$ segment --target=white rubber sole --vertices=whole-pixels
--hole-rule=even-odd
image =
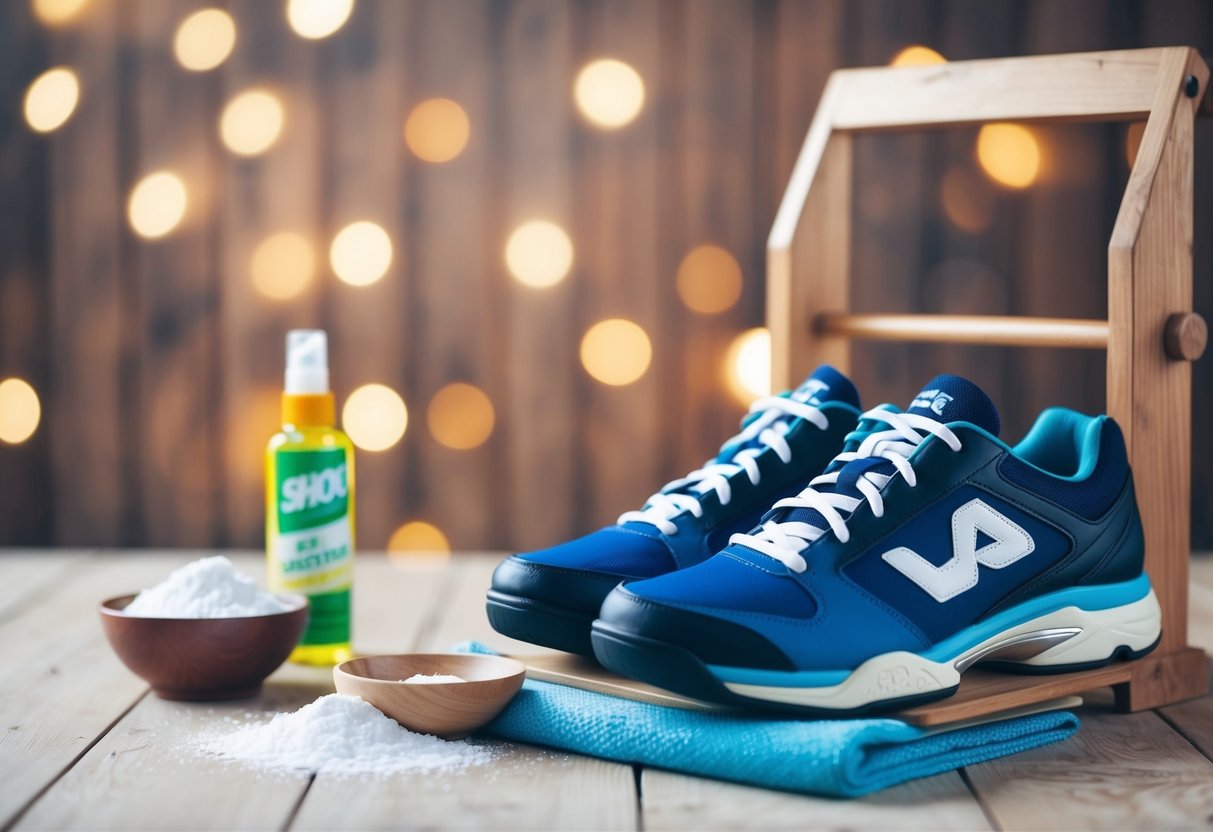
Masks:
[[[829,686],[799,687],[775,686],[723,681],[726,688],[739,695],[777,703],[832,710],[853,710],[884,701],[951,689],[959,684],[962,672],[980,661],[995,661],[1045,668],[1108,662],[1126,649],[1138,654],[1157,642],[1161,631],[1161,612],[1152,588],[1145,597],[1128,604],[1103,610],[1085,610],[1072,606],[1061,608],[1000,632],[944,660],[935,660],[919,654],[901,651],[874,656],[855,669],[843,682]]]

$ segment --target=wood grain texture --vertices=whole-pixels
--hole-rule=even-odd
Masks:
[[[52,357],[42,343],[50,324],[51,288],[46,276],[50,268],[50,230],[44,220],[49,208],[49,189],[45,186],[51,172],[52,137],[40,136],[31,141],[17,129],[0,130],[0,215],[10,219],[0,227],[0,351],[0,380],[13,376],[23,379],[45,398],[51,387]],[[3,448],[0,457],[0,537],[16,545],[44,543],[53,539],[54,527],[49,431],[45,422],[25,444]],[[6,11],[4,27],[0,27],[0,99],[19,102],[29,81],[29,67],[48,61],[48,45],[39,36],[39,28],[28,6]],[[18,117],[14,106],[12,118]]]
[[[330,374],[340,403],[363,384],[378,383],[407,394],[405,352],[408,312],[405,293],[414,276],[407,272],[407,254],[415,239],[403,221],[401,193],[413,184],[403,166],[404,80],[407,76],[406,51],[399,46],[408,35],[408,4],[380,3],[358,7],[345,27],[345,36],[326,44],[321,54],[322,89],[320,215],[329,240],[352,221],[371,221],[384,229],[393,243],[392,261],[385,275],[370,285],[353,286],[336,279],[329,263],[321,269],[318,316],[330,334]],[[358,495],[399,493],[402,461],[391,453],[360,451],[356,457]],[[356,508],[357,543],[376,550],[385,548],[393,529],[403,522],[393,501],[373,500]],[[424,430],[424,402],[407,400],[414,430]],[[367,320],[382,319],[383,326],[366,326]],[[344,66],[347,72],[328,72],[329,66]]]
[[[1109,292],[1108,411],[1123,428],[1135,481],[1145,537],[1147,567],[1163,610],[1162,651],[1176,650],[1186,644],[1187,608],[1187,563],[1190,550],[1191,418],[1191,365],[1168,359],[1163,348],[1163,328],[1169,314],[1190,310],[1192,289],[1192,156],[1194,100],[1184,98],[1180,87],[1189,74],[1207,81],[1208,69],[1198,55],[1184,48],[1164,52],[1152,111],[1109,244]]]
[[[855,69],[838,72],[840,97],[831,119],[837,130],[866,130],[929,126],[959,126],[1006,120],[1132,119],[1150,111],[1156,88],[1156,72],[1163,50],[1152,50],[1135,53],[1100,52],[1007,59],[995,59],[914,67],[899,67],[894,78],[882,70]],[[1057,85],[1059,75],[1068,79],[1064,88]]]
[[[931,244],[930,207],[934,200],[933,188],[939,176],[931,170],[942,137],[909,133],[853,137],[853,186],[849,300],[843,311],[866,313],[945,311],[936,307],[938,295],[927,293],[938,270]],[[955,372],[964,371],[937,347],[894,346],[832,338],[823,341],[848,350],[852,376],[860,386],[861,402],[867,408],[886,401],[901,402],[916,393],[932,372],[924,368],[946,367]],[[878,66],[888,62],[909,42],[940,48],[937,18],[932,15],[929,2],[880,1],[852,5],[847,12],[848,30],[854,41],[855,58],[847,64]],[[973,292],[951,290],[940,293],[944,299],[963,298],[962,303],[971,304]],[[995,9],[986,8],[990,29],[999,30]],[[985,311],[984,307],[966,305],[965,312]],[[966,6],[957,6],[955,15],[966,15]],[[964,286],[972,286],[977,275],[972,274]]]
[[[1132,829],[1189,828],[1205,823],[1213,796],[1213,764],[1154,713],[1118,715],[1095,711],[1082,713],[1083,729],[1064,743],[967,768],[965,773],[990,817],[1003,829]]]
[[[149,695],[130,711],[21,818],[16,829],[60,829],[205,830],[283,828],[307,787],[310,775],[304,771],[258,777],[239,765],[205,761],[189,746],[199,738],[234,730],[235,724],[268,720],[277,712],[294,710],[331,691],[331,677],[322,669],[286,666],[257,698],[231,703],[199,704],[168,702]]]
[[[57,550],[53,553],[42,550],[0,549],[0,621],[14,616],[58,591],[64,581],[71,578],[71,571],[89,557],[91,550]]]
[[[644,828],[648,830],[718,830],[741,829],[784,830],[845,830],[868,829],[907,830],[982,830],[990,828],[979,805],[958,774],[953,772],[897,786],[871,796],[853,800],[836,800],[798,795],[703,779],[645,768],[641,782]]]
[[[1203,552],[1195,552],[1190,563],[1189,643],[1194,646],[1203,648],[1208,652],[1213,652],[1213,553]]]
[[[758,128],[755,123],[754,78],[753,5],[725,0],[694,0],[674,6],[681,11],[677,40],[671,44],[664,66],[681,92],[673,113],[672,129],[680,150],[671,165],[676,206],[660,230],[664,240],[670,240],[657,273],[666,286],[673,279],[682,256],[698,245],[717,244],[733,256],[746,279],[753,283],[761,272],[762,248],[753,233],[753,164]],[[675,477],[701,466],[737,428],[743,410],[729,396],[721,380],[729,338],[741,329],[760,324],[760,308],[755,302],[708,316],[667,311],[666,320],[681,320],[681,328],[670,331],[686,359],[673,381],[679,402],[679,428],[670,440],[677,449]]]
[[[572,213],[572,167],[566,140],[574,117],[568,83],[575,70],[571,53],[572,9],[566,5],[524,0],[511,6],[499,35],[497,57],[502,74],[502,151],[498,156],[505,193],[498,209],[502,221],[500,237],[486,243],[498,259],[501,278],[508,286],[500,313],[507,322],[507,334],[499,346],[507,360],[501,371],[508,382],[502,429],[508,448],[505,486],[514,497],[506,527],[515,547],[526,549],[552,545],[574,532],[575,502],[581,496],[578,488],[576,391],[580,382],[576,348],[581,336],[575,325],[576,284],[585,278],[585,263],[574,250],[574,264],[568,276],[558,284],[538,290],[510,279],[504,265],[504,247],[513,228],[530,219],[547,219],[568,230]],[[551,505],[568,505],[569,512],[552,512]]]
[[[288,124],[273,150],[261,157],[243,158],[224,152],[218,173],[223,183],[220,204],[221,273],[218,344],[221,376],[217,421],[223,455],[222,528],[222,542],[251,546],[264,545],[264,449],[269,439],[279,428],[287,329],[322,327],[323,284],[332,279],[327,263],[332,230],[323,225],[321,211],[322,107],[303,80],[313,83],[323,51],[298,38],[279,38],[280,18],[258,13],[254,6],[232,8],[240,39],[255,47],[237,50],[207,81],[217,86],[215,96],[223,103],[248,88],[263,87],[280,96]],[[311,242],[316,273],[298,296],[287,302],[267,300],[254,288],[250,263],[258,245],[272,233],[297,232]],[[334,377],[341,386],[353,381]]]
[[[950,342],[977,345],[1030,346],[1075,349],[1102,349],[1107,345],[1108,327],[1105,322],[1078,319],[1036,318],[987,315],[929,315],[853,314],[824,312],[816,316],[814,326],[822,336],[915,342]]]
[[[404,461],[393,481],[393,492],[402,489],[411,504],[397,522],[419,518],[444,530],[456,550],[479,546],[507,525],[508,505],[495,497],[495,485],[506,478],[504,425],[509,422],[508,395],[509,374],[506,358],[497,347],[505,336],[507,323],[499,314],[509,287],[501,265],[505,231],[499,212],[499,184],[494,164],[497,155],[496,130],[508,114],[496,94],[498,80],[478,71],[466,56],[493,53],[500,21],[487,0],[455,4],[427,0],[407,5],[402,93],[409,108],[434,97],[456,100],[468,115],[471,136],[462,152],[449,162],[434,165],[405,152],[401,162],[405,186],[397,189],[405,235],[401,261],[406,293],[401,311],[403,348],[396,360],[412,418],[404,443]],[[485,444],[469,450],[454,450],[436,443],[429,425],[428,404],[444,385],[454,382],[473,384],[486,393],[496,409],[494,431]],[[369,548],[379,548],[386,542],[367,537],[363,542]],[[470,240],[492,240],[494,245],[469,245]],[[467,512],[469,502],[481,508]]]
[[[817,363],[830,363],[844,373],[848,371],[851,351],[848,339],[816,333],[811,324],[818,312],[846,312],[850,306],[850,256],[853,141],[848,135],[818,136],[813,127],[810,131],[768,244],[767,299],[767,325],[771,333],[773,387],[780,389],[791,387],[808,374]],[[794,204],[801,170],[806,167],[818,171],[810,187],[806,184],[803,212],[787,207],[790,198]],[[795,238],[782,243],[780,223],[786,211],[794,216],[797,227]],[[827,88],[818,115],[831,105],[833,93]]]
[[[617,130],[598,130],[578,117],[571,138],[577,162],[580,198],[573,201],[573,240],[582,240],[578,256],[584,264],[578,288],[581,325],[586,328],[603,319],[621,317],[637,322],[653,340],[653,357],[647,372],[633,384],[615,387],[594,382],[585,372],[579,373],[577,398],[584,408],[578,422],[578,443],[589,451],[576,471],[586,498],[575,507],[577,525],[583,528],[596,528],[613,522],[624,511],[640,508],[645,498],[665,482],[703,460],[713,447],[710,438],[693,454],[673,460],[654,448],[652,437],[662,434],[664,416],[673,417],[682,410],[668,411],[659,404],[665,388],[679,385],[681,349],[662,348],[675,339],[664,327],[682,314],[673,287],[680,247],[666,244],[663,231],[670,218],[662,216],[660,203],[667,172],[660,163],[661,114],[652,88],[665,85],[659,6],[645,0],[628,0],[590,8],[576,19],[573,35],[576,66],[606,56],[626,61],[650,84],[643,109],[635,121]],[[641,454],[626,452],[640,447],[647,450]]]
[[[5,825],[79,756],[146,692],[146,685],[123,666],[107,646],[97,619],[96,605],[104,598],[149,586],[164,575],[164,562],[151,557],[91,557],[86,564],[71,564],[71,574],[63,578],[58,591],[0,621],[6,666],[22,670],[0,679],[0,718],[7,729],[0,734],[0,777],[6,785],[0,792],[0,825]]]
[[[124,254],[125,225],[122,207],[129,188],[134,184],[120,120],[121,86],[128,80],[120,72],[121,56],[118,5],[108,0],[95,6],[74,33],[53,43],[53,60],[71,63],[82,76],[89,78],[95,93],[81,100],[67,130],[53,142],[50,187],[59,197],[52,199],[49,219],[51,242],[50,266],[53,378],[42,417],[51,436],[51,463],[54,469],[53,510],[56,521],[54,540],[57,545],[119,545],[138,538],[134,502],[138,499],[136,450],[125,437],[137,409],[127,386],[136,373],[120,334],[134,328],[137,314],[125,290],[130,263]]]
[[[219,151],[211,95],[193,95],[183,98],[175,74],[177,66],[171,52],[160,45],[161,32],[172,29],[196,7],[187,0],[132,6],[129,19],[135,73],[133,142],[138,149],[137,179],[157,170],[172,170],[187,183],[187,208],[179,230],[167,238],[132,247],[135,279],[127,281],[137,299],[138,325],[128,336],[135,356],[141,433],[138,474],[143,536],[169,546],[182,546],[207,538],[215,526],[218,466],[215,443],[217,359],[214,331],[218,292],[213,230],[217,224],[215,182],[207,175],[216,163]]]

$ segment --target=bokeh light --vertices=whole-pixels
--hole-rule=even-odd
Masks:
[[[941,205],[946,216],[954,225],[962,230],[973,233],[983,231],[989,227],[993,217],[994,201],[988,185],[976,174],[964,167],[955,166],[946,171],[940,185],[940,195]]]
[[[474,385],[459,382],[446,385],[433,396],[427,411],[427,420],[430,431],[437,442],[446,447],[457,450],[469,450],[482,445],[490,436],[494,428],[495,416],[493,405],[487,394]]]
[[[1023,189],[1033,184],[1039,176],[1042,159],[1040,143],[1034,133],[1025,126],[1009,123],[995,123],[983,126],[978,133],[976,148],[978,161],[989,178],[997,183],[1010,188]]]
[[[273,146],[281,135],[285,120],[284,108],[278,97],[266,89],[248,89],[233,97],[224,108],[220,122],[220,135],[226,147],[234,153],[244,156],[251,156],[263,153]]]
[[[378,224],[368,221],[356,221],[342,228],[335,236],[330,247],[330,263],[338,278],[351,286],[365,286],[377,282],[385,275],[391,264],[393,256],[392,242],[386,231]]]
[[[1134,122],[1129,125],[1126,132],[1126,136],[1125,149],[1127,162],[1130,168],[1134,165],[1139,151],[1145,127],[1145,122]]]
[[[201,72],[216,68],[226,60],[233,50],[236,40],[236,28],[233,19],[226,11],[216,8],[205,8],[188,15],[177,28],[174,40],[174,51],[179,64],[187,70]]]
[[[413,109],[407,118],[404,130],[405,141],[410,150],[421,160],[433,163],[444,163],[456,158],[467,144],[470,134],[470,121],[465,111],[457,102],[443,98],[434,98],[422,102]]]
[[[405,523],[396,529],[390,537],[387,546],[388,556],[394,565],[403,568],[439,568],[444,566],[449,557],[451,547],[447,537],[436,525],[420,520],[414,520]]]
[[[937,51],[927,46],[914,44],[906,47],[899,51],[890,61],[890,65],[896,67],[928,65],[946,63],[946,58]]]
[[[342,412],[343,429],[357,447],[367,451],[383,451],[397,444],[403,436],[407,427],[408,418],[406,406],[399,394],[385,385],[372,383],[361,386],[352,392],[346,400]]]
[[[74,112],[80,98],[80,88],[77,76],[71,69],[64,67],[56,67],[43,73],[28,86],[24,101],[24,116],[31,129],[43,133],[50,132],[62,126]]]
[[[635,69],[622,61],[611,59],[599,59],[588,64],[579,71],[574,83],[574,101],[585,118],[596,126],[608,129],[616,129],[626,125],[636,118],[643,107],[645,99],[645,88],[643,80]]]
[[[555,223],[545,220],[530,220],[519,225],[508,238],[505,254],[507,268],[516,280],[528,286],[538,288],[549,287],[561,281],[571,269],[574,255],[572,243],[566,231]]]
[[[678,268],[676,279],[676,289],[684,304],[693,311],[702,314],[715,314],[733,307],[740,297],[742,289],[742,272],[737,260],[724,248],[710,243],[694,247],[683,259]]]
[[[13,377],[0,381],[0,441],[10,444],[19,444],[30,438],[38,427],[41,416],[41,407],[38,395],[32,386],[22,379]]]
[[[289,26],[300,36],[307,39],[320,39],[330,36],[342,27],[348,19],[353,9],[354,0],[288,0],[286,10]]]
[[[87,7],[89,0],[32,0],[31,6],[35,16],[44,24],[52,26],[58,26],[68,23],[79,16],[82,11]]]
[[[250,273],[255,289],[264,296],[276,300],[287,300],[298,296],[311,284],[315,273],[315,258],[312,244],[304,235],[295,232],[285,231],[271,235],[258,244],[250,260]]]
[[[232,406],[223,410],[224,429],[220,432],[223,437],[225,473],[243,488],[263,483],[266,442],[282,425],[282,386],[280,380],[276,384],[250,384],[233,397]]]
[[[652,354],[651,342],[646,332],[634,322],[624,319],[606,319],[593,325],[583,336],[580,347],[580,358],[585,369],[593,378],[607,385],[618,386],[630,384],[642,377],[650,365]]]
[[[727,386],[738,402],[747,406],[755,399],[771,394],[771,340],[769,330],[759,326],[741,333],[733,339],[726,353],[724,373]]]
[[[188,200],[185,184],[177,174],[168,170],[161,170],[147,175],[136,184],[129,197],[127,209],[128,219],[133,230],[141,236],[150,239],[163,237],[175,229],[184,218]]]

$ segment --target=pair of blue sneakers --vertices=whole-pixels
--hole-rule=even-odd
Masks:
[[[958,688],[961,673],[976,663],[1021,672],[1063,672],[1145,655],[1160,638],[1160,610],[1143,567],[1143,539],[1123,437],[1114,421],[1059,408],[1045,410],[1022,442],[1011,448],[998,438],[1000,416],[984,392],[966,379],[943,374],[929,382],[904,411],[887,404],[863,413],[852,382],[830,367],[821,367],[797,390],[755,402],[738,434],[704,467],[668,485],[613,526],[556,547],[508,558],[495,572],[486,607],[493,627],[507,636],[595,657],[610,670],[699,700],[828,716],[850,716],[946,698]]]

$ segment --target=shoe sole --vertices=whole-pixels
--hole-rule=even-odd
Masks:
[[[487,594],[486,609],[488,619],[493,629],[505,636],[537,645],[595,658],[590,636],[593,617],[571,610],[520,596],[511,595],[490,589]]]
[[[998,621],[1021,621],[987,635],[988,625],[976,625],[922,653],[900,651],[874,656],[852,671],[774,671],[708,666],[685,648],[619,631],[600,621],[593,624],[592,641],[598,660],[610,670],[702,700],[828,717],[856,716],[921,704],[950,696],[958,689],[962,672],[978,664],[1016,673],[1059,673],[1105,666],[1116,661],[1137,659],[1153,650],[1161,637],[1161,617],[1157,601],[1144,576],[1146,594],[1126,604],[1094,610],[1065,605],[1023,621],[1023,612],[1040,606],[1031,602],[995,616]]]

